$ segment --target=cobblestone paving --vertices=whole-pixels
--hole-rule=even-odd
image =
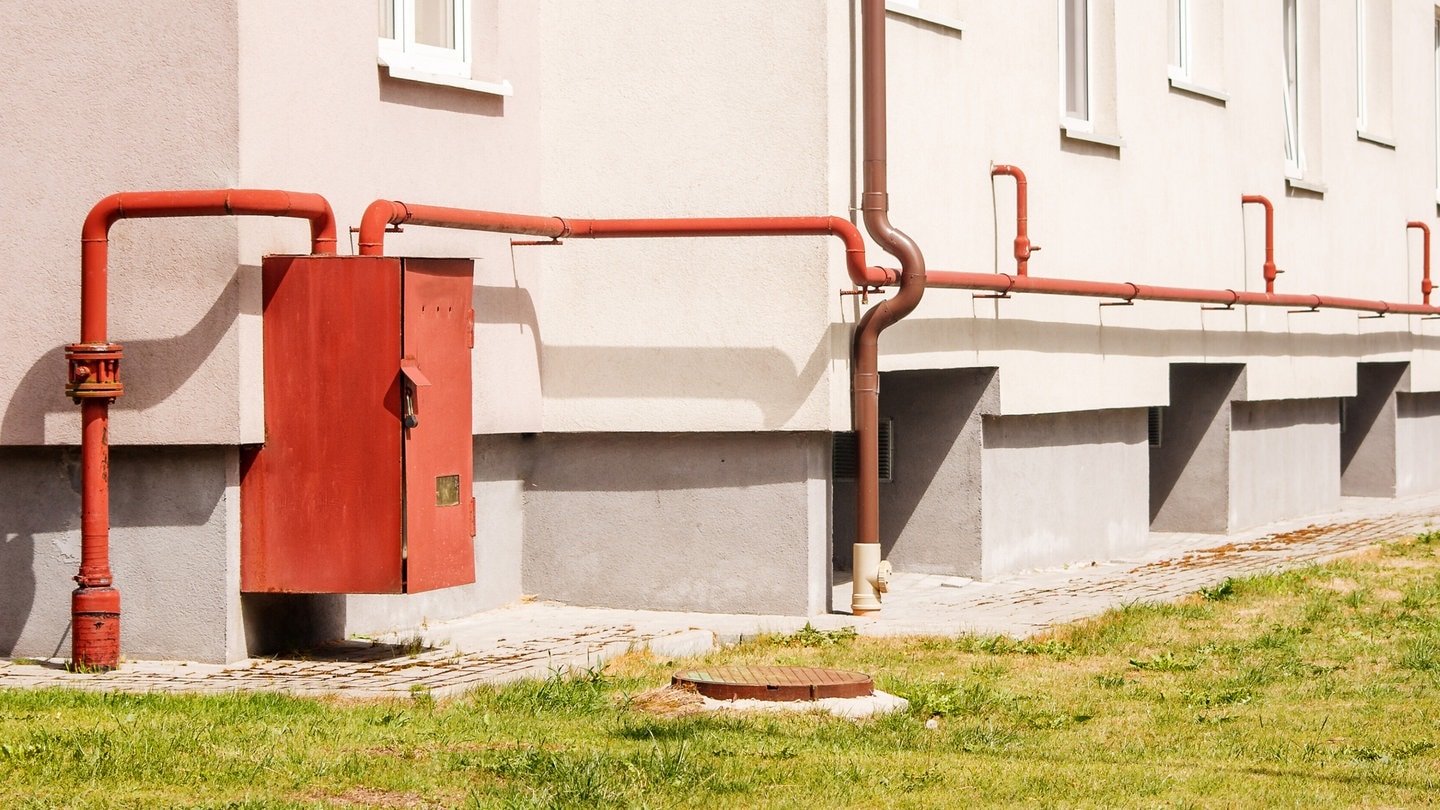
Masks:
[[[422,638],[429,647],[416,653],[391,638],[336,643],[291,659],[253,659],[226,666],[185,662],[125,661],[117,671],[99,674],[70,673],[60,661],[0,661],[0,688],[68,687],[124,692],[193,692],[274,691],[358,698],[404,696],[420,689],[439,696],[459,693],[480,684],[543,676],[561,670],[591,667],[635,647],[648,647],[661,656],[682,657],[763,632],[790,632],[808,622],[821,629],[853,626],[864,635],[995,633],[1021,637],[1126,603],[1173,600],[1232,577],[1313,564],[1440,526],[1440,495],[1396,501],[1346,500],[1344,510],[1317,522],[1293,522],[1235,536],[1152,534],[1150,553],[1136,559],[1030,572],[985,582],[959,577],[898,573],[879,616],[861,618],[838,612],[816,617],[754,616],[589,609],[551,603],[520,604],[428,628]],[[849,580],[835,588],[834,604],[849,605]]]

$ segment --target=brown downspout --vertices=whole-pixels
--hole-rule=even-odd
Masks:
[[[923,295],[926,281],[924,260],[917,243],[890,223],[888,213],[885,0],[862,0],[862,136],[864,144],[862,207],[864,227],[877,244],[901,262],[898,294],[867,311],[858,322],[854,340],[853,415],[858,447],[856,506],[856,541],[854,545],[852,611],[855,615],[872,614],[880,610],[879,463],[879,410],[878,339],[881,332],[913,311]]]

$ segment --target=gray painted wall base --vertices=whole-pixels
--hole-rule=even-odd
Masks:
[[[226,524],[238,518],[237,455],[233,449],[208,447],[116,448],[111,451],[111,566],[121,596],[121,649],[123,658],[182,658],[211,662],[229,661],[244,656],[244,641],[239,622],[238,535],[228,532]],[[69,658],[70,597],[80,558],[78,450],[73,448],[0,448],[0,656]]]
[[[541,434],[525,441],[530,467],[526,477],[523,576],[524,591],[546,598],[586,605],[648,609],[815,615],[829,609],[829,433],[746,433],[730,434]]]
[[[986,578],[1025,569],[1113,559],[1143,549],[1148,540],[1146,411],[1140,408],[1068,413],[984,417],[983,482],[983,544],[980,574]]]
[[[1239,531],[1279,520],[1333,512],[1339,508],[1340,478],[1339,406],[1335,398],[1232,403],[1229,531]]]
[[[1334,511],[1340,504],[1340,471],[1339,406],[1334,398],[1244,402],[1247,387],[1244,366],[1232,364],[1175,364],[1171,366],[1170,405],[1162,409],[1161,445],[1150,449],[1151,528],[1157,531],[1226,533],[1250,528],[1274,521]]]
[[[1435,450],[1440,447],[1440,393],[1401,393],[1397,394],[1396,457],[1396,495],[1402,497],[1440,490],[1440,453]]]
[[[999,411],[998,375],[994,368],[886,372],[881,374],[880,407],[882,417],[894,419],[894,481],[880,485],[881,553],[901,571],[979,577],[982,537],[981,469],[982,415]],[[855,482],[834,482],[834,562],[838,570],[850,570],[855,531]]]
[[[1170,368],[1169,405],[1160,409],[1159,445],[1149,448],[1150,522],[1154,531],[1225,533],[1229,527],[1230,501],[1230,463],[1231,401],[1243,398],[1247,387],[1243,364],[1173,364]]]
[[[1397,393],[1407,382],[1409,363],[1362,363],[1357,365],[1357,396],[1344,398],[1344,418],[1340,426],[1341,491],[1343,495],[1369,497],[1392,497],[1396,494],[1397,474],[1397,451],[1396,442],[1398,411]]]

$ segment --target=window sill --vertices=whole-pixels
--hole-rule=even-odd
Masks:
[[[378,61],[379,65],[385,68],[389,76],[394,79],[451,87],[495,96],[508,97],[513,95],[513,87],[509,81],[489,82],[421,70],[401,64],[388,63],[382,56]]]
[[[1228,103],[1229,95],[1224,92],[1204,87],[1172,76],[1168,79],[1170,88],[1175,91],[1219,103],[1222,107]]]
[[[959,34],[963,32],[963,25],[961,21],[947,16],[924,11],[913,5],[887,0],[885,7],[887,13],[909,18],[930,24]]]
[[[1062,121],[1060,127],[1062,135],[1068,139],[1110,147],[1118,150],[1124,147],[1124,140],[1117,134],[1098,133],[1085,128],[1078,124]]]
[[[1287,177],[1286,182],[1287,188],[1294,190],[1322,196],[1327,192],[1328,188],[1325,184],[1317,180],[1308,178],[1303,178]]]
[[[1393,138],[1379,135],[1361,130],[1357,130],[1357,138],[1358,140],[1370,143],[1392,150],[1396,149],[1396,144]]]

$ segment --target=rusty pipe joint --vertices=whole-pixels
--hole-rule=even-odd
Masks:
[[[85,399],[103,399],[109,403],[123,394],[123,384],[120,380],[119,367],[123,349],[122,345],[107,343],[78,343],[66,345],[65,352],[68,368],[65,394],[78,404]]]

